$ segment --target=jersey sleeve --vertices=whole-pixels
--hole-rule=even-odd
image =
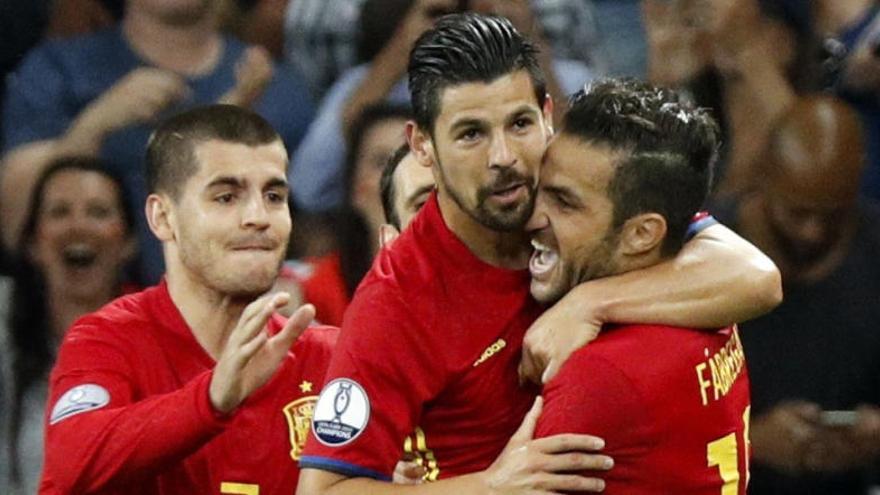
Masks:
[[[536,428],[535,437],[539,438],[564,433],[574,433],[594,435],[604,439],[605,445],[602,453],[611,456],[616,463],[610,472],[593,471],[585,474],[606,480],[606,493],[648,494],[664,492],[661,486],[653,486],[649,473],[640,472],[638,460],[646,455],[658,441],[654,425],[646,403],[629,377],[604,357],[594,355],[588,346],[574,353],[557,375],[544,389],[544,406]]]
[[[316,404],[310,433],[300,467],[326,470],[352,477],[366,477],[390,481],[395,465],[402,455],[404,438],[416,427],[424,403],[436,394],[444,380],[441,373],[427,365],[433,362],[429,343],[412,337],[421,333],[421,326],[410,315],[403,301],[384,284],[362,285],[346,314],[340,336],[327,373],[326,384]]]
[[[40,493],[90,493],[112,485],[143,479],[188,456],[221,431],[231,417],[221,418],[215,412],[207,395],[212,373],[204,372],[179,389],[137,401],[137,386],[132,381],[131,366],[121,345],[106,339],[90,325],[77,324],[70,329],[60,350],[59,357],[50,379],[45,446],[45,463]]]

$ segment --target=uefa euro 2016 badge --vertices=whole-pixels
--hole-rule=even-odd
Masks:
[[[341,378],[332,381],[325,386],[316,404],[312,424],[313,430],[317,439],[323,444],[329,446],[339,446],[344,445],[352,441],[362,433],[369,419],[370,411],[369,400],[363,388],[355,381],[345,378]]]

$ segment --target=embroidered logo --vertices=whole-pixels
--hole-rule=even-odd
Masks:
[[[318,396],[313,395],[298,399],[286,405],[283,409],[284,414],[288,424],[291,447],[290,455],[293,460],[299,460],[304,448],[312,420],[314,411]]]
[[[487,348],[478,359],[474,362],[473,367],[477,367],[478,366],[499,352],[507,346],[506,341],[502,338],[501,338]]]

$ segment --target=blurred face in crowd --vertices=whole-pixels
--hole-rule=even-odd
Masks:
[[[853,182],[851,187],[836,187],[828,185],[836,180],[832,177],[820,177],[815,174],[811,178],[802,174],[797,177],[778,172],[765,186],[764,193],[766,213],[768,224],[776,240],[791,261],[798,265],[808,265],[818,260],[828,253],[842,236],[843,229],[848,225],[846,219],[852,218],[857,194],[857,182]]]
[[[352,204],[364,217],[370,225],[372,233],[378,232],[378,228],[385,221],[380,198],[380,181],[383,170],[393,152],[405,142],[404,132],[406,120],[402,118],[390,118],[377,121],[365,131],[359,149],[357,153],[352,188]]]
[[[288,189],[286,178],[287,154],[281,141],[259,146],[213,140],[194,145],[198,171],[186,181],[178,200],[162,198],[169,212],[167,216],[171,232],[159,233],[161,239],[171,244],[165,255],[177,259],[167,262],[169,276],[185,276],[195,283],[216,292],[233,297],[250,299],[269,290],[277,277],[291,231],[291,219],[287,205]]]
[[[534,214],[527,225],[535,249],[529,264],[532,277],[531,292],[538,301],[548,303],[556,301],[579,283],[615,273],[618,236],[612,226],[614,209],[612,200],[608,196],[608,185],[614,174],[614,162],[619,156],[607,147],[586,143],[579,139],[563,133],[553,140],[546,154],[540,174],[540,182]]]
[[[30,257],[43,274],[50,290],[78,300],[89,300],[97,294],[104,294],[117,288],[123,266],[133,254],[134,246],[125,217],[119,188],[113,180],[100,172],[74,169],[64,169],[54,174],[46,183],[30,248]]]
[[[416,130],[412,145],[423,164],[436,163],[434,173],[438,189],[476,222],[493,230],[507,232],[522,229],[533,209],[540,161],[550,135],[552,104],[549,99],[543,109],[537,102],[533,85],[527,71],[521,70],[502,76],[489,83],[477,82],[450,86],[440,92],[440,110],[430,136],[425,130]]]
[[[434,188],[434,179],[430,167],[422,167],[411,152],[403,158],[394,172],[393,181],[393,186],[395,190],[393,207],[400,221],[400,228],[404,230],[426,202],[431,192]]]

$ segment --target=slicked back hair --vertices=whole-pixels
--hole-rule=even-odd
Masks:
[[[234,105],[217,104],[193,109],[174,116],[162,123],[154,132],[148,142],[146,153],[146,172],[148,191],[152,193],[165,193],[178,202],[184,185],[188,179],[197,173],[198,167],[195,151],[196,145],[211,140],[216,140],[253,146],[260,146],[282,141],[280,136],[265,119],[251,111]]]
[[[394,175],[400,164],[410,151],[409,143],[404,143],[393,152],[383,170],[380,180],[380,193],[383,210],[386,222],[394,226],[399,232],[401,229],[401,223],[399,215],[395,208],[394,204],[396,200],[396,193],[394,185]]]
[[[544,75],[538,64],[536,47],[519,33],[507,19],[499,16],[490,16],[472,13],[462,13],[443,16],[434,27],[421,35],[411,51],[408,69],[412,106],[417,124],[431,134],[439,111],[442,90],[450,86],[474,82],[489,83],[505,75],[524,70],[530,75],[537,102],[542,108],[546,97],[546,85]]]
[[[681,100],[675,92],[632,79],[607,79],[596,82],[572,97],[570,107],[564,119],[562,131],[592,144],[607,146],[622,156],[615,165],[614,174],[608,185],[608,194],[613,203],[613,226],[616,230],[628,219],[641,213],[654,212],[661,214],[667,221],[667,234],[662,246],[663,256],[672,256],[682,247],[691,218],[702,206],[708,194],[719,145],[719,127],[706,109],[696,108]]]

